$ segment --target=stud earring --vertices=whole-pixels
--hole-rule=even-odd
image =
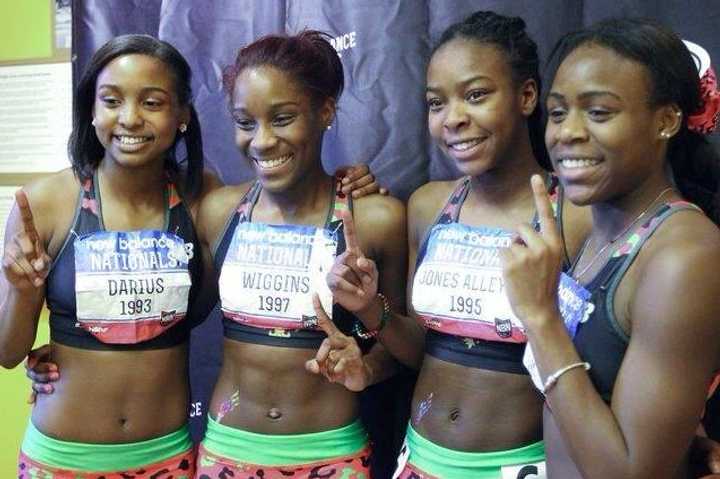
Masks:
[[[185,133],[187,130],[187,125],[185,123],[181,123],[179,126],[179,130],[181,133]]]
[[[327,130],[331,130],[332,128],[332,124],[328,124],[325,129]]]
[[[94,128],[96,125],[96,121],[93,117],[93,121],[92,119],[91,123]]]
[[[669,132],[663,131],[660,133],[661,138],[668,139],[670,136]]]

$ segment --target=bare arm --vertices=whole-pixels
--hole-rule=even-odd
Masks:
[[[699,216],[693,222],[698,231],[689,237],[706,239],[659,247],[644,258],[642,252],[636,261],[643,268],[639,282],[630,297],[628,312],[633,327],[631,339],[616,381],[610,407],[603,401],[583,369],[578,367],[565,374],[548,393],[548,402],[573,460],[585,478],[650,478],[675,477],[684,460],[698,424],[712,372],[720,363],[717,340],[720,336],[720,283],[715,272],[720,264],[720,238],[716,229]],[[503,257],[507,289],[515,312],[525,325],[542,377],[581,360],[559,317],[556,294],[561,248],[553,232],[552,217],[548,203],[538,205],[543,225],[541,236],[528,226],[518,229],[524,244],[514,244]],[[537,202],[543,203],[541,185],[534,185]]]
[[[443,204],[453,187],[453,182],[438,182],[425,185],[415,192],[409,200],[407,220],[408,228],[407,234],[408,254],[407,274],[405,283],[407,315],[402,314],[401,309],[394,309],[390,319],[378,336],[380,340],[397,359],[407,366],[416,369],[421,366],[424,355],[424,349],[425,329],[417,322],[412,305],[412,288],[418,252],[420,245],[433,223],[438,211],[438,206]],[[367,309],[363,310],[359,315],[368,328],[376,327],[382,310],[382,304],[376,299]]]
[[[51,260],[46,251],[47,242],[37,230],[28,199],[24,191],[18,191],[16,195],[16,203],[13,207],[7,222],[0,283],[0,339],[0,363],[3,367],[12,368],[19,364],[31,349],[37,332],[38,319],[45,297],[45,280]]]

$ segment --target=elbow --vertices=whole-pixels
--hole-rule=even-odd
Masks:
[[[24,360],[28,353],[28,351],[20,351],[12,350],[12,348],[5,346],[0,346],[0,366],[6,369],[12,369],[18,366]]]
[[[3,368],[8,370],[13,369],[19,365],[24,359],[26,355],[16,355],[4,353],[0,353],[0,364]]]

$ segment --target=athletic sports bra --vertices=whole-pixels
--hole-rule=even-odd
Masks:
[[[190,215],[172,182],[168,181],[165,197],[165,225],[162,230],[106,231],[103,222],[100,195],[95,176],[83,181],[72,226],[58,255],[52,263],[47,280],[47,304],[50,311],[50,334],[54,342],[82,349],[103,350],[137,350],[169,348],[187,340],[191,329],[197,322],[185,318],[189,301],[194,300],[202,268],[196,247],[198,243]]]
[[[430,355],[446,361],[471,367],[517,374],[527,374],[522,359],[527,339],[523,327],[513,313],[506,295],[499,260],[499,248],[509,246],[513,233],[499,228],[473,227],[458,223],[461,208],[470,188],[470,178],[466,177],[459,182],[419,249],[413,285],[412,303],[419,321],[428,328],[426,336],[426,352]],[[559,229],[562,235],[562,190],[553,176],[549,189]],[[537,228],[539,223],[536,214],[532,223]]]
[[[225,337],[237,341],[283,347],[318,348],[327,335],[316,327],[316,319],[312,303],[312,294],[318,291],[326,311],[332,311],[333,322],[347,335],[354,335],[356,318],[337,304],[332,307],[332,296],[326,284],[326,275],[332,266],[336,254],[345,250],[342,221],[337,213],[342,210],[352,210],[351,200],[342,192],[340,179],[336,179],[334,187],[329,193],[330,205],[324,227],[296,225],[271,225],[252,222],[252,212],[263,188],[258,181],[248,190],[229,219],[213,254],[215,266],[220,273],[219,290]]]
[[[581,358],[592,365],[589,374],[594,386],[605,401],[610,404],[613,387],[629,341],[629,337],[618,323],[614,313],[614,299],[618,286],[645,243],[668,217],[679,211],[700,209],[696,206],[683,200],[663,204],[639,226],[627,240],[611,253],[610,258],[604,266],[585,287],[591,293],[590,302],[595,306],[587,321],[579,324],[573,341]]]

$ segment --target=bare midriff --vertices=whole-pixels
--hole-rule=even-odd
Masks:
[[[223,366],[211,400],[210,415],[224,425],[248,431],[266,434],[295,434],[326,431],[344,426],[354,421],[357,415],[356,394],[347,390],[344,386],[329,382],[324,376],[311,374],[305,370],[305,362],[315,356],[316,350],[255,344],[225,339],[224,344]]]
[[[187,422],[189,394],[187,362],[187,343],[166,349],[125,351],[103,351],[80,349],[53,343],[52,348],[52,361],[57,364],[60,372],[60,379],[53,383],[54,390],[53,394],[39,394],[32,412],[32,421],[36,428],[48,436],[67,441],[91,443],[125,443],[147,440],[168,434],[181,428]]]
[[[413,428],[423,437],[441,446],[451,449],[470,452],[487,452],[512,449],[527,445],[542,439],[542,398],[533,386],[529,376],[474,368],[447,362],[426,354],[414,393],[411,420]]]

